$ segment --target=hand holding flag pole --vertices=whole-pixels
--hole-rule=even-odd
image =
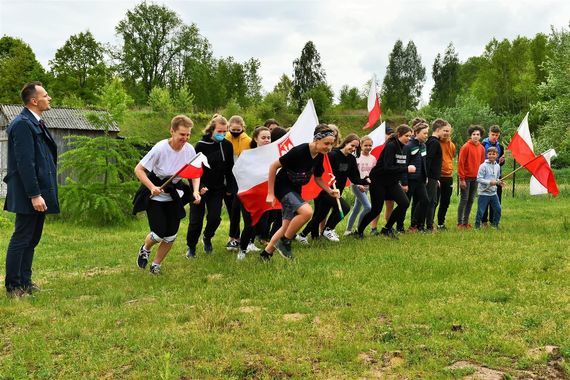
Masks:
[[[191,159],[189,163],[184,165],[164,183],[158,189],[162,190],[169,184],[177,177],[181,175],[185,171],[190,168],[195,170],[190,170],[190,174],[189,172],[188,175],[183,175],[184,178],[192,179],[193,178],[199,178],[202,173],[202,164],[209,167],[207,158],[200,152]],[[192,165],[196,160],[199,165],[199,167]]]

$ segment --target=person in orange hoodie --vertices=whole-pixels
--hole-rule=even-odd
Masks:
[[[462,147],[459,154],[458,168],[460,191],[460,199],[458,207],[458,220],[457,225],[459,229],[471,228],[469,221],[469,216],[477,189],[477,177],[479,166],[485,161],[485,150],[483,146],[479,141],[485,132],[481,126],[477,125],[471,125],[468,130],[470,138]]]
[[[441,173],[439,181],[439,186],[437,190],[436,207],[438,207],[437,218],[437,226],[438,230],[446,230],[445,219],[453,191],[453,161],[456,154],[456,147],[451,138],[452,130],[451,124],[444,119],[438,118],[432,124],[434,128],[438,127],[441,128],[442,134],[439,142],[442,150],[442,160]]]

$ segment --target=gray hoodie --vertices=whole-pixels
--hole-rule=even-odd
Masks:
[[[491,196],[497,194],[497,185],[491,185],[491,180],[498,180],[500,177],[500,165],[496,162],[492,163],[488,160],[485,160],[480,166],[478,172],[477,178],[478,186],[478,195]]]

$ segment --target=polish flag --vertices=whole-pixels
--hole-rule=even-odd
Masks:
[[[203,173],[203,165],[210,168],[207,158],[202,152],[199,152],[189,163],[185,165],[175,174],[179,177],[189,179],[200,178]]]
[[[375,129],[368,135],[372,140],[372,149],[371,154],[378,160],[381,153],[384,148],[386,137],[386,125],[385,120],[382,124]]]
[[[533,195],[545,194],[549,192],[554,194],[558,194],[558,190],[552,170],[550,168],[550,164],[551,158],[556,157],[556,153],[554,149],[550,149],[542,154],[545,160],[549,170],[543,170],[539,171],[542,175],[547,174],[547,178],[538,179],[533,175],[530,180],[530,194]],[[548,186],[546,187],[541,184],[546,182]],[[557,189],[554,191],[548,191],[549,187],[551,189]]]
[[[528,112],[510,142],[507,149],[510,150],[515,160],[522,166],[528,170],[542,187],[546,188],[547,192],[557,196],[559,191],[555,181],[554,174],[545,155],[548,151],[539,156],[535,156],[533,149],[533,145],[528,124]],[[549,152],[548,160],[553,156]]]
[[[314,128],[318,125],[318,120],[312,99],[310,99],[306,106],[289,132],[278,140],[266,145],[243,151],[234,164],[233,172],[238,184],[238,196],[245,208],[251,215],[253,226],[257,223],[265,211],[272,209],[280,209],[281,205],[277,201],[275,207],[265,203],[268,191],[268,175],[270,165],[293,147],[303,143],[309,143],[313,141]],[[305,200],[309,200],[315,198],[321,190],[312,178],[310,183],[304,186],[302,195]],[[329,178],[322,174],[325,181]]]
[[[376,85],[376,79],[373,75],[369,92],[367,104],[367,109],[369,114],[368,117],[368,121],[364,127],[364,129],[372,128],[376,123],[379,119],[381,115],[381,109],[377,94]]]

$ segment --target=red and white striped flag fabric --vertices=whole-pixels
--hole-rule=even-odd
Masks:
[[[532,141],[528,124],[528,112],[511,140],[507,148],[512,154],[514,158],[521,166],[525,167],[542,186],[546,188],[547,192],[557,196],[559,191],[555,179],[554,174],[544,154],[537,156],[534,154]],[[553,156],[549,154],[549,158]]]
[[[242,152],[234,165],[233,172],[238,184],[238,196],[245,208],[251,215],[253,226],[257,223],[264,212],[273,208],[282,208],[277,201],[276,206],[272,207],[266,203],[268,188],[268,174],[270,165],[293,147],[303,143],[310,143],[313,139],[314,128],[318,125],[318,120],[312,99],[311,98],[295,123],[288,133],[275,142]],[[311,178],[311,182],[303,187],[303,199],[308,200],[315,198],[321,190]],[[323,175],[324,179],[329,178]]]
[[[555,196],[558,194],[558,190],[552,170],[550,168],[550,164],[551,158],[556,157],[556,153],[554,149],[550,149],[542,154],[545,160],[549,170],[540,170],[536,173],[539,175],[546,175],[546,178],[539,179],[533,175],[530,180],[530,195],[537,195],[551,193]],[[547,187],[542,185],[545,181],[548,185]],[[550,187],[551,191],[548,191]]]
[[[376,128],[368,135],[372,140],[372,149],[371,154],[378,160],[381,153],[384,148],[384,146],[386,139],[386,123],[382,121],[382,124]]]
[[[376,81],[375,76],[372,77],[367,103],[368,117],[368,121],[364,127],[364,129],[372,128],[376,123],[379,119],[381,115],[381,109],[377,93],[376,86]]]
[[[200,178],[203,173],[203,165],[209,168],[210,167],[206,156],[199,152],[191,161],[191,162],[187,164],[178,171],[177,176],[183,178],[189,179]]]

